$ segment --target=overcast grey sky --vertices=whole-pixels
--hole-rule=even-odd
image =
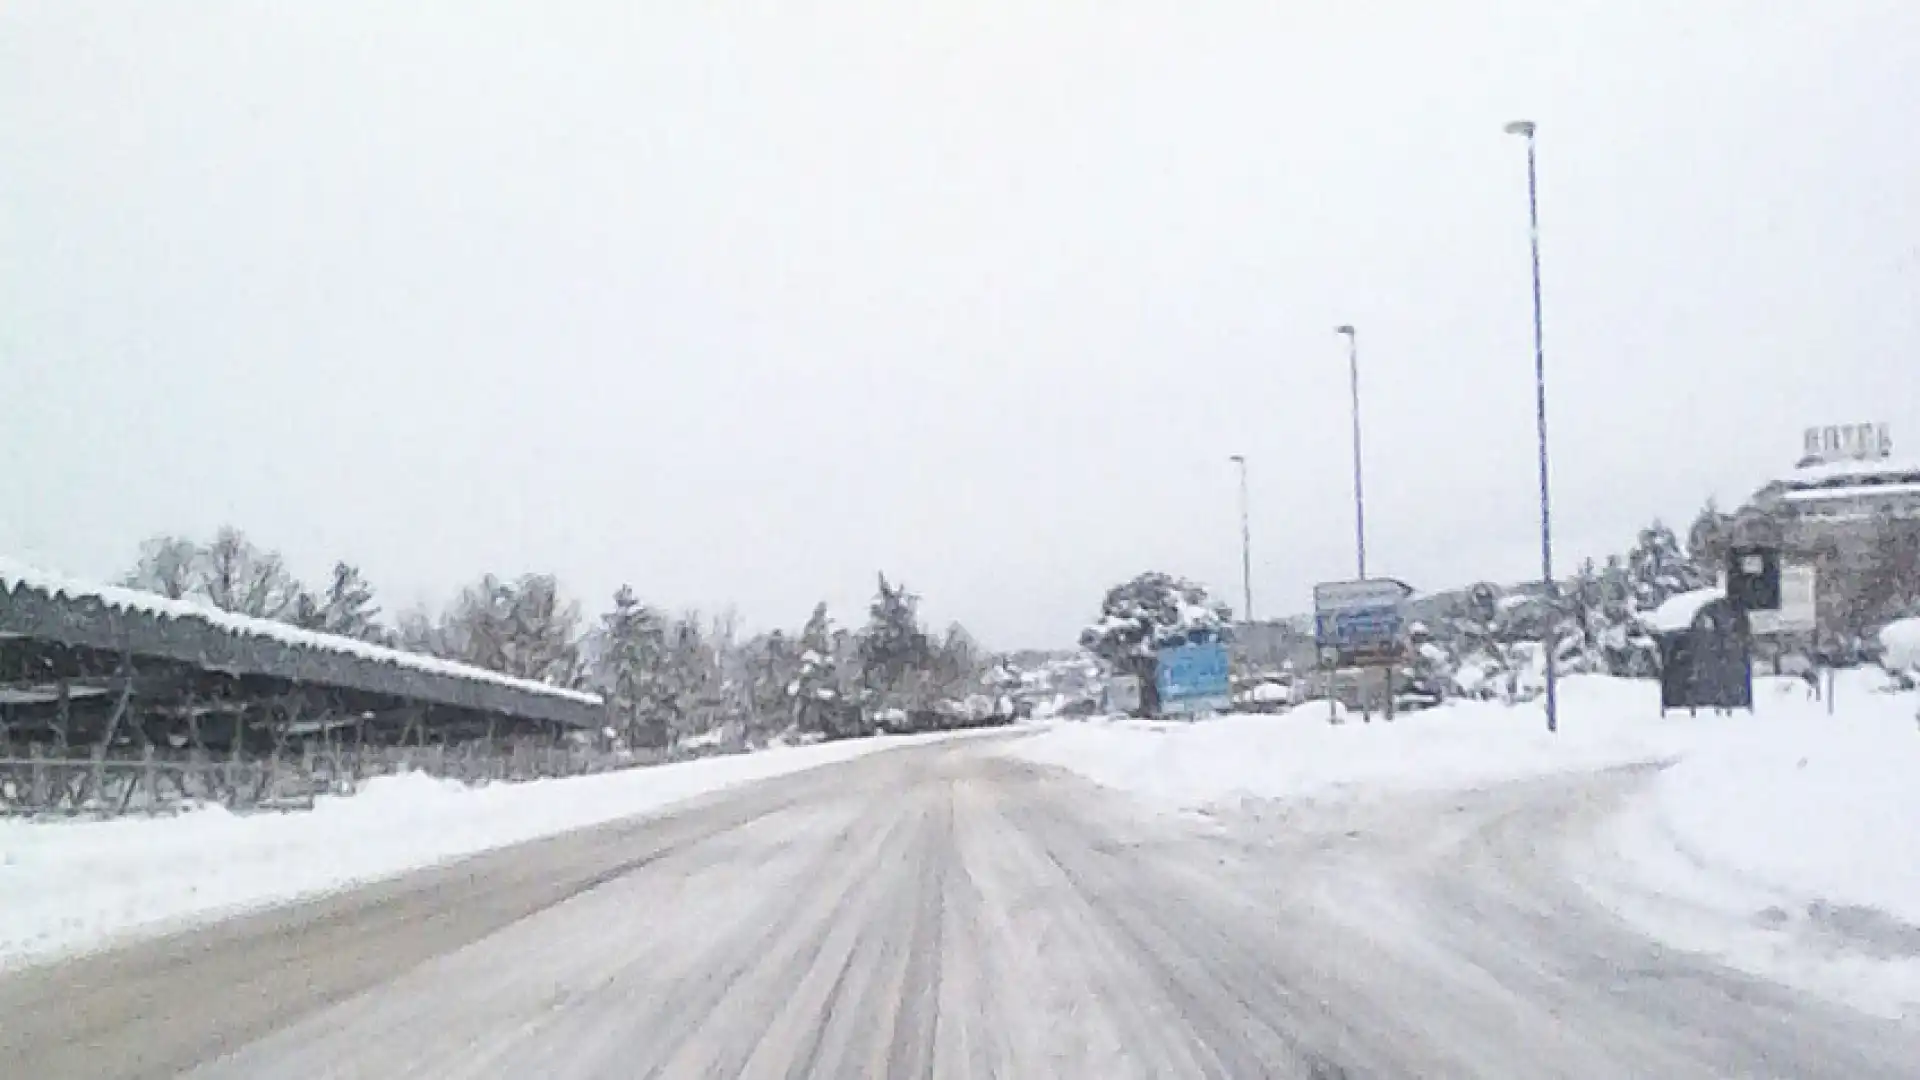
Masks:
[[[1654,514],[1684,522],[1709,493],[1733,503],[1796,457],[1802,425],[1885,419],[1908,452],[1920,433],[1920,3],[1880,2],[1163,3],[970,0],[901,3],[85,4],[0,5],[0,551],[84,576],[117,574],[145,535],[239,525],[316,578],[337,557],[361,563],[394,609],[447,595],[481,571],[553,570],[594,611],[623,579],[660,604],[737,607],[749,626],[797,625],[822,597],[853,621],[883,567],[998,647],[1068,644],[1109,584],[1149,567],[1197,577],[1238,602],[1235,452],[1252,459],[1256,604],[1267,612],[1306,610],[1310,584],[1352,569],[1346,362],[1335,324],[1360,327],[1373,570],[1431,588],[1537,573],[1524,151],[1504,122],[1538,120],[1555,494],[1564,560],[1618,549]]]

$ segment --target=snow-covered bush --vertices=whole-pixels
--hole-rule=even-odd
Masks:
[[[1100,620],[1081,632],[1081,646],[1116,667],[1129,658],[1151,658],[1158,649],[1191,643],[1220,640],[1226,635],[1232,619],[1227,605],[1211,600],[1199,584],[1159,572],[1148,572],[1109,590],[1103,601]]]
[[[1878,636],[1881,649],[1880,664],[1892,675],[1906,685],[1920,681],[1920,617],[1896,620],[1882,628]]]

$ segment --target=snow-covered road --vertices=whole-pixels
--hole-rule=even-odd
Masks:
[[[21,1075],[40,1077],[693,1077],[1511,1077],[1908,1077],[1920,1055],[1920,1028],[1851,1011],[1652,943],[1569,880],[1559,851],[1648,781],[1644,769],[1572,775],[1461,794],[1421,793],[1315,803],[1254,803],[1201,815],[1167,815],[1061,771],[1005,758],[978,742],[906,748],[704,797],[667,814],[535,842],[322,900],[0,978],[0,1058]]]
[[[1364,802],[1554,776],[1577,777],[1634,764],[1665,766],[1591,832],[1573,837],[1560,853],[1570,873],[1606,904],[1664,942],[1879,1013],[1920,1018],[1920,759],[1915,694],[1894,692],[1885,675],[1864,668],[1842,673],[1834,712],[1798,679],[1758,678],[1754,712],[1659,715],[1657,683],[1579,675],[1563,682],[1561,731],[1544,732],[1540,707],[1457,701],[1389,723],[1328,725],[1312,704],[1287,714],[1230,716],[1197,723],[1124,721],[1064,723],[1007,749],[1022,759],[1065,768],[1174,814],[1258,806],[1262,802]]]
[[[214,806],[175,817],[46,822],[0,819],[0,969],[341,890],[481,852],[660,810],[689,797],[913,743],[978,735],[978,731],[920,736],[892,736],[780,748],[572,778],[470,787],[417,773],[374,779],[349,798],[322,797],[311,812],[232,814]]]

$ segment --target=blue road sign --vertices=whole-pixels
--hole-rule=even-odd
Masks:
[[[1319,646],[1343,649],[1365,649],[1399,641],[1403,626],[1402,614],[1394,608],[1362,608],[1326,613],[1318,617],[1316,638]]]
[[[1156,684],[1161,712],[1175,714],[1225,710],[1231,707],[1231,689],[1227,646],[1219,643],[1180,646],[1160,650],[1157,654]]]
[[[1325,657],[1338,665],[1375,662],[1398,655],[1404,626],[1403,601],[1413,591],[1403,583],[1393,579],[1370,579],[1357,581],[1324,583],[1315,587],[1315,620],[1316,642]]]

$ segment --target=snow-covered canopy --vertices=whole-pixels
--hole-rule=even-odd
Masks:
[[[0,557],[0,628],[8,628],[10,613],[28,618],[22,601],[35,593],[67,609],[96,607],[110,613],[143,615],[161,624],[175,625],[239,643],[265,644],[285,650],[304,650],[429,676],[493,686],[573,706],[563,717],[570,722],[580,717],[578,706],[600,707],[598,695],[553,686],[439,658],[397,650],[351,638],[308,631],[279,622],[229,613],[187,600],[177,600],[137,590],[81,581],[42,570]],[[420,696],[462,706],[485,707],[479,702],[464,700],[468,695],[427,693]],[[71,626],[77,635],[86,628]],[[559,714],[543,719],[564,719]]]
[[[1685,630],[1691,626],[1695,618],[1705,606],[1724,597],[1724,592],[1718,588],[1705,588],[1674,594],[1652,611],[1642,614],[1642,621],[1653,631],[1659,633],[1671,633]]]

